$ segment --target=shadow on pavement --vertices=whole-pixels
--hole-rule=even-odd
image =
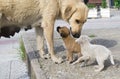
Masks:
[[[94,39],[90,42],[93,44],[95,44],[102,45],[108,48],[113,47],[118,44],[117,43],[115,40],[102,39],[101,38],[99,39]]]

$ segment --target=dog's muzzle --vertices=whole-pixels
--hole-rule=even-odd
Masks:
[[[79,33],[80,34],[76,33],[74,34],[72,34],[74,38],[79,38],[81,34]]]
[[[72,28],[70,28],[72,36],[75,38],[79,38],[81,34],[80,32],[78,33],[73,33],[71,29]]]

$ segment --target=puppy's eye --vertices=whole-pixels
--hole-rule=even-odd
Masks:
[[[80,20],[76,19],[75,21],[78,25],[80,22]]]

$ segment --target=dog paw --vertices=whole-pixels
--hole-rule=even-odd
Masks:
[[[100,67],[97,65],[94,66],[96,70],[97,69]]]
[[[99,72],[102,71],[102,68],[97,68],[99,69],[95,69],[95,72]]]
[[[75,65],[77,63],[75,62],[74,62],[70,65]]]
[[[50,54],[43,54],[42,53],[41,58],[45,59],[49,59],[50,58]]]
[[[72,65],[74,65],[80,62],[78,61],[80,60],[77,60],[73,62]]]
[[[84,62],[83,61],[80,65],[80,67],[85,67],[87,64]]]
[[[50,55],[51,54],[45,54],[44,57],[44,59],[48,59],[51,58]]]
[[[72,61],[68,61],[69,64],[72,64],[74,62]]]
[[[100,69],[96,69],[95,72],[100,72],[101,70]]]
[[[57,64],[59,64],[63,62],[63,59],[62,58],[58,58],[55,56],[51,56],[51,58],[53,61],[54,62]]]

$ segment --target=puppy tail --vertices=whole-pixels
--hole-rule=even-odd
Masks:
[[[110,53],[110,60],[113,65],[115,64],[114,61],[113,57]]]

